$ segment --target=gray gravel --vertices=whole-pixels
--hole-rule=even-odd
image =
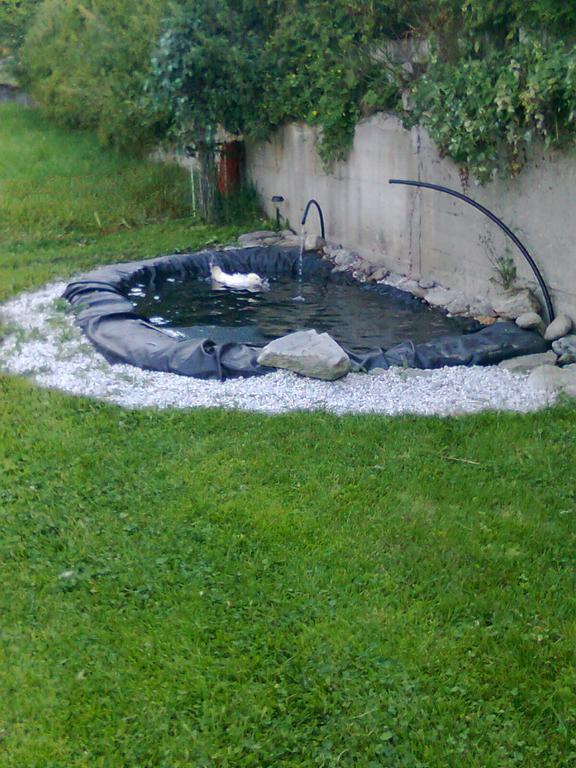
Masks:
[[[427,371],[405,370],[397,368],[370,374],[349,374],[346,378],[333,382],[308,379],[286,371],[278,371],[266,376],[217,382],[183,377],[173,374],[145,371],[126,365],[110,365],[94,349],[75,326],[71,315],[65,313],[60,297],[65,287],[65,283],[54,283],[34,293],[23,294],[0,307],[0,314],[10,330],[0,345],[0,368],[9,373],[27,376],[41,386],[108,401],[129,408],[153,407],[162,408],[179,408],[218,407],[270,413],[304,410],[323,410],[338,414],[359,413],[442,415],[473,413],[486,410],[533,411],[551,404],[555,396],[527,384],[527,376],[514,374],[497,367],[456,367]]]

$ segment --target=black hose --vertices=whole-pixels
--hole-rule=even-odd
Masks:
[[[483,213],[492,221],[499,226],[518,248],[528,263],[539,285],[543,295],[549,320],[550,323],[555,318],[551,297],[541,273],[529,252],[523,244],[510,228],[488,209],[469,197],[455,190],[443,186],[430,183],[417,181],[396,179],[389,179],[389,184],[397,184],[431,189],[445,193],[464,201]]]
[[[305,208],[303,216],[301,221],[301,225],[304,226],[309,212],[310,207],[313,205],[317,208],[320,220],[321,234],[322,239],[325,240],[325,227],[323,214],[321,208],[319,204],[315,199],[310,199]]]

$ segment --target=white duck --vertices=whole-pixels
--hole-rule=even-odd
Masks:
[[[246,289],[253,291],[260,290],[265,290],[267,286],[267,282],[257,274],[252,272],[247,274],[237,273],[231,274],[224,272],[218,265],[210,264],[210,272],[212,280],[221,285],[229,288]]]

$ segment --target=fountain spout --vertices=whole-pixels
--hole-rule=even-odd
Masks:
[[[314,199],[310,199],[306,205],[303,216],[301,222],[302,228],[305,225],[311,206],[314,205],[318,211],[320,222],[321,232],[321,236],[325,241],[325,225],[322,210],[318,202]]]

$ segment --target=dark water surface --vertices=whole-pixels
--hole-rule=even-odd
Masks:
[[[442,311],[429,308],[410,295],[390,287],[361,285],[343,276],[312,275],[304,279],[301,292],[305,301],[293,301],[299,292],[298,282],[291,276],[283,276],[269,279],[270,290],[261,292],[221,289],[206,279],[174,277],[158,279],[154,285],[133,284],[128,293],[136,311],[156,324],[177,329],[190,338],[209,338],[218,343],[229,341],[254,344],[263,344],[291,332],[313,328],[320,332],[327,332],[342,345],[352,350],[361,351],[378,347],[387,348],[401,341],[424,342],[441,335],[462,333],[477,328],[473,321],[447,317]]]

